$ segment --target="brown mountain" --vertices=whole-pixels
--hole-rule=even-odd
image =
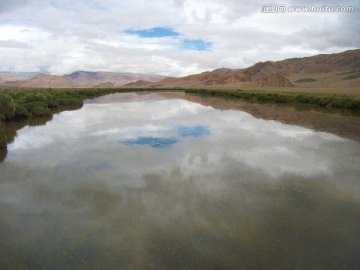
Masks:
[[[137,80],[139,81],[129,83],[124,85],[124,87],[135,87],[133,88],[140,87],[147,87],[152,85],[154,83],[150,81],[141,80]]]
[[[74,85],[71,81],[66,78],[62,76],[48,75],[38,74],[40,75],[34,75],[28,78],[19,80],[7,81],[3,83],[4,86],[21,87],[28,87],[57,88],[69,88],[74,87]]]
[[[166,78],[156,83],[146,85],[148,86],[163,87],[235,87],[252,88],[271,87],[269,88],[280,87],[309,88],[327,88],[332,87],[336,88],[349,87],[360,87],[360,49],[333,54],[323,54],[309,57],[288,59],[280,61],[274,61],[261,62],[247,68],[234,70],[223,68],[179,78]]]
[[[25,79],[28,77],[24,77],[13,75],[1,75],[0,73],[0,84],[8,81],[15,81]]]
[[[157,75],[152,75],[129,73],[98,72],[78,71],[64,76],[46,75],[41,74],[28,77],[21,77],[5,75],[1,75],[0,80],[0,86],[21,87],[43,87],[60,88],[83,87],[117,87],[140,80],[148,80],[150,83],[158,81],[166,77]]]
[[[113,84],[109,82],[105,82],[107,83],[102,83],[94,86],[94,88],[113,88],[117,87]]]
[[[155,75],[151,75],[131,73],[125,73],[103,72],[76,71],[76,72],[63,76],[68,79],[78,86],[93,86],[105,83],[110,83],[116,86],[120,86],[140,80],[144,80],[152,82],[157,82],[166,77],[165,76]]]

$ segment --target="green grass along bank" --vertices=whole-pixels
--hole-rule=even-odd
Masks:
[[[299,104],[316,106],[325,108],[340,109],[344,109],[354,111],[360,111],[360,97],[356,96],[333,94],[304,93],[287,92],[265,91],[234,90],[218,89],[186,89],[185,92],[189,94],[194,94],[202,96],[208,96],[238,99],[253,102],[264,102],[284,104],[292,104],[297,105]]]

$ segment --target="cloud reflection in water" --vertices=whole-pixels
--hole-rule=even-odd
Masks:
[[[170,138],[164,137],[145,137],[141,136],[134,139],[127,139],[120,142],[126,145],[147,145],[156,148],[161,148],[165,147],[170,146],[180,141],[179,136],[183,138],[188,137],[198,137],[210,135],[210,129],[208,126],[196,125],[192,126],[184,125],[177,125],[169,129],[158,129],[158,135],[174,134],[176,136]],[[142,133],[142,131],[138,129],[137,133]]]

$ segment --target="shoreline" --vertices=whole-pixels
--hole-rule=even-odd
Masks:
[[[241,100],[252,103],[262,103],[291,106],[302,106],[306,109],[307,106],[320,109],[325,113],[329,110],[346,110],[356,115],[360,115],[360,97],[347,95],[318,93],[279,92],[277,91],[252,90],[226,89],[171,88],[61,88],[57,89],[47,88],[9,88],[7,89],[0,89],[0,152],[6,152],[7,144],[13,140],[14,135],[8,134],[4,128],[6,123],[17,122],[27,120],[27,124],[35,123],[44,119],[51,119],[54,114],[68,110],[80,109],[83,105],[85,100],[94,98],[110,94],[134,92],[182,92],[189,94],[205,97],[216,97],[235,100]]]

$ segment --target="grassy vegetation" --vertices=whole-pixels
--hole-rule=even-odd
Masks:
[[[83,106],[83,99],[92,98],[103,95],[125,91],[122,89],[96,89],[90,88],[88,89],[4,89],[0,90],[0,112],[5,118],[6,121],[12,120],[18,116],[25,117],[32,117],[34,108],[40,107],[49,109],[52,112],[65,110],[69,109],[80,108]],[[39,109],[34,110],[39,112]]]
[[[23,118],[28,118],[29,116],[29,114],[28,109],[21,105],[17,104],[15,106],[15,113],[14,118],[18,119]]]
[[[35,107],[33,108],[32,108],[31,112],[33,116],[41,117],[46,116],[50,116],[51,114],[51,110],[47,108],[41,107]]]
[[[34,108],[37,107],[48,108],[48,104],[42,101],[34,101],[32,102],[22,103],[22,105],[16,104],[20,106],[21,106],[29,111],[30,111]]]
[[[15,111],[15,104],[13,98],[7,93],[5,93],[0,95],[0,108],[1,118],[3,118],[6,120],[12,119],[14,117]]]
[[[282,92],[260,91],[236,90],[214,89],[186,89],[185,93],[198,94],[196,95],[209,96],[231,98],[254,102],[268,102],[275,103],[292,104],[296,105],[299,104],[312,105],[329,108],[346,109],[357,111],[360,111],[360,97],[331,94],[296,93],[292,92]]]
[[[82,106],[83,104],[82,100],[79,98],[59,98],[55,101],[57,102],[59,106],[69,106],[71,107],[76,106],[74,107]]]

